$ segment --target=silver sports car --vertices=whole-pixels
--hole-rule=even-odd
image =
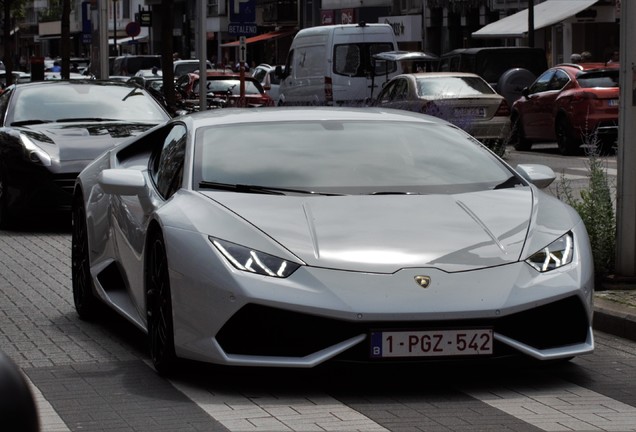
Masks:
[[[89,319],[103,302],[148,334],[151,359],[159,373],[170,372],[181,358],[228,365],[312,367],[329,360],[379,362],[490,358],[520,355],[541,360],[565,359],[594,351],[592,328],[593,265],[587,232],[576,211],[539,189],[554,181],[554,171],[541,165],[518,165],[516,171],[465,132],[441,119],[396,110],[367,108],[317,108],[219,109],[176,118],[120,145],[95,160],[77,178],[73,205],[72,272],[74,301],[80,317]]]

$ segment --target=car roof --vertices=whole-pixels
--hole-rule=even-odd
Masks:
[[[46,80],[26,82],[20,84],[19,88],[26,88],[42,86],[50,86],[55,85],[59,86],[64,85],[107,85],[114,86],[133,87],[133,84],[122,81],[100,80],[92,79],[88,78],[83,79],[61,80]]]
[[[419,72],[415,73],[411,73],[403,74],[396,76],[396,78],[400,76],[408,75],[413,76],[417,78],[426,78],[449,77],[474,77],[482,79],[479,75],[473,73],[465,72]]]
[[[553,66],[556,67],[570,67],[576,69],[580,71],[586,71],[606,69],[616,69],[619,67],[619,63],[609,63],[609,64],[602,62],[588,62],[586,63],[564,63]]]
[[[393,121],[416,122],[426,124],[448,124],[447,122],[439,118],[397,109],[366,107],[324,107],[274,107],[245,109],[241,108],[230,108],[202,111],[179,117],[178,119],[191,122],[195,128],[217,125],[244,123],[263,123],[287,121],[330,121],[353,120],[384,121]]]

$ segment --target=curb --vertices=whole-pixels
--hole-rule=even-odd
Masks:
[[[594,298],[593,328],[610,334],[634,341],[636,341],[636,309],[613,301],[598,298]]]

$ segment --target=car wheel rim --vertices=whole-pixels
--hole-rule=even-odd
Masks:
[[[149,260],[149,281],[148,300],[149,304],[148,315],[148,326],[151,358],[156,368],[161,371],[168,365],[173,357],[172,326],[172,316],[169,281],[165,249],[162,240],[158,238],[152,241]]]
[[[83,207],[77,206],[73,209],[72,218],[72,282],[74,303],[79,313],[82,314],[87,306],[88,300],[92,295],[90,277],[90,269],[88,249],[88,240]]]
[[[558,147],[561,154],[566,155],[571,151],[570,146],[571,146],[570,141],[568,134],[567,127],[563,119],[560,119],[557,121],[555,134]]]

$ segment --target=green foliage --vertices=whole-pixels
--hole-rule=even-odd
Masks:
[[[38,18],[39,22],[45,22],[60,21],[62,16],[62,2],[59,0],[53,0],[49,2],[49,7],[38,13]]]
[[[579,213],[586,227],[590,240],[593,255],[596,277],[602,277],[615,271],[616,232],[615,204],[612,197],[611,187],[605,166],[597,151],[591,151],[588,156],[588,169],[589,183],[588,187],[580,191],[580,197],[575,196],[568,180],[563,175],[556,187],[556,194],[558,198],[570,205]]]

